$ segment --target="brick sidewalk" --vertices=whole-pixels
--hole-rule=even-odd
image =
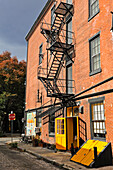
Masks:
[[[91,170],[91,168],[87,168],[83,166],[76,163],[70,161],[71,155],[70,153],[66,152],[59,152],[58,150],[56,154],[53,150],[51,150],[46,148],[38,147],[33,147],[32,144],[30,144],[18,143],[18,147],[24,150],[25,148],[26,152],[27,152],[33,155],[37,156],[37,158],[42,159],[53,164],[57,164],[56,165],[65,169],[77,169],[75,170],[82,169],[86,169]],[[113,170],[113,166],[106,166],[108,167],[94,168],[92,169],[95,170],[93,169],[105,170]]]

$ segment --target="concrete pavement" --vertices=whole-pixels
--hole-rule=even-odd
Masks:
[[[85,170],[86,169],[90,170],[92,168],[88,168],[76,163],[70,161],[71,155],[71,153],[65,152],[59,152],[58,150],[56,154],[53,150],[51,150],[46,148],[40,147],[33,147],[32,144],[30,144],[18,143],[19,148],[20,148],[33,155],[37,156],[38,159],[41,159],[56,165],[65,169],[72,169],[70,170],[74,169],[72,170],[77,169],[75,170],[81,169]],[[113,170],[113,166],[108,166],[104,167],[98,168],[93,168],[93,170],[95,169],[104,170]]]
[[[82,169],[89,169],[89,170],[92,168],[88,168],[76,163],[70,161],[71,155],[71,153],[67,152],[63,152],[57,151],[57,153],[56,153],[52,150],[46,148],[40,147],[33,147],[32,144],[26,144],[22,142],[20,142],[21,137],[13,137],[13,141],[16,142],[18,142],[18,147],[22,149],[22,150],[26,150],[26,152],[31,154],[35,156],[39,159],[41,159],[45,161],[53,164],[59,166],[57,167],[61,167],[65,169],[77,169],[75,170]],[[11,137],[2,137],[4,138],[0,138],[0,145],[5,145],[7,143],[11,143]],[[105,169],[109,170],[113,170],[113,166],[107,166],[105,167],[98,168],[94,168],[92,169],[107,170]]]

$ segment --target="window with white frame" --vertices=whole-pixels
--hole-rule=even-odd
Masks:
[[[90,72],[94,72],[100,69],[101,68],[100,61],[100,35],[97,36],[89,41],[90,45]]]
[[[91,118],[92,128],[92,132],[93,138],[97,137],[98,138],[105,138],[105,134],[106,130],[105,125],[105,119],[104,106],[103,102],[98,102],[100,103],[92,103],[91,106]]]

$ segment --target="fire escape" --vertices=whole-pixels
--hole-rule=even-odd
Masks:
[[[41,67],[42,68],[38,68],[38,78],[43,84],[46,89],[48,98],[49,97],[53,97],[58,98],[64,103],[65,103],[65,98],[66,100],[69,98],[75,94],[69,93],[71,94],[67,93],[66,88],[66,79],[62,79],[58,77],[61,77],[59,76],[63,67],[65,67],[64,64],[66,62],[66,58],[72,62],[73,63],[72,57],[70,57],[70,52],[74,54],[74,43],[67,43],[66,39],[67,35],[67,31],[63,29],[63,28],[66,23],[66,17],[70,15],[71,16],[73,16],[73,5],[62,2],[60,2],[60,3],[55,10],[55,18],[53,24],[42,23],[41,28],[41,32],[43,35],[47,40],[47,54],[49,53],[51,56],[51,65],[49,62],[47,56],[47,68],[45,69]],[[74,88],[74,81],[72,80],[70,80],[72,85],[73,86],[69,88]],[[72,40],[72,31],[70,34]]]

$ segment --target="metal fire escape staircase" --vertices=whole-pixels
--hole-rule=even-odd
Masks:
[[[73,63],[73,61],[69,54],[70,51],[74,50],[74,45],[70,44],[67,44],[66,42],[62,42],[63,36],[60,39],[60,35],[63,29],[64,24],[66,23],[66,19],[67,15],[73,15],[73,5],[62,2],[60,2],[60,3],[57,7],[54,13],[55,13],[55,17],[52,27],[50,24],[46,24],[47,27],[44,27],[44,23],[42,23],[41,28],[41,32],[45,38],[46,38],[48,43],[50,43],[50,46],[46,49],[50,51],[53,58],[51,65],[48,71],[47,72],[46,76],[40,76],[40,74],[39,73],[38,77],[45,87],[46,88],[48,97],[55,97],[60,99],[65,102],[65,98],[72,96],[74,94],[68,94],[65,92],[61,92],[61,86],[59,88],[59,83],[60,81],[60,86],[62,80],[57,78],[59,78],[59,75],[63,66],[64,61],[66,55]],[[65,87],[63,86],[62,86],[63,89]],[[66,41],[66,39],[64,40]],[[40,70],[39,71],[40,73]]]

